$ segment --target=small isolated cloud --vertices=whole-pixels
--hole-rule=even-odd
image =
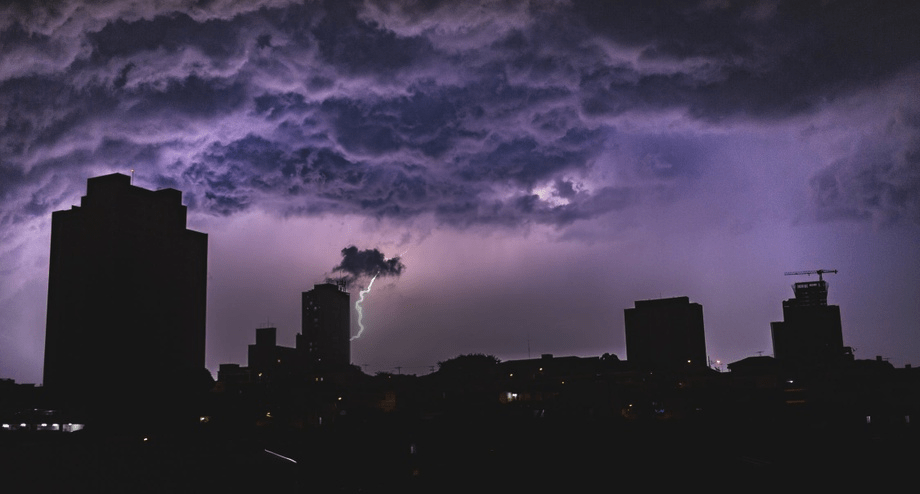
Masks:
[[[387,258],[377,248],[360,250],[355,246],[350,246],[342,249],[341,253],[343,258],[340,264],[333,268],[333,273],[341,272],[344,276],[327,278],[327,281],[344,281],[349,284],[363,277],[390,276],[399,276],[405,268],[399,257]]]

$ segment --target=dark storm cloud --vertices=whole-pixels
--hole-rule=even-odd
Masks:
[[[150,52],[160,50],[171,53],[190,48],[201,50],[210,60],[221,60],[231,57],[240,47],[239,25],[237,20],[211,20],[199,22],[184,14],[178,13],[167,13],[151,19],[139,19],[134,21],[116,20],[106,24],[100,31],[87,33],[87,39],[93,48],[92,61],[99,63],[114,58],[126,58],[141,52]]]
[[[281,143],[251,135],[228,144],[214,143],[200,161],[185,167],[182,180],[193,190],[204,190],[205,207],[219,214],[228,214],[247,208],[251,201],[260,194],[288,196],[292,205],[287,213],[298,211],[298,198],[314,203],[306,209],[312,213],[329,212],[348,212],[400,218],[417,214],[429,207],[428,201],[436,200],[439,194],[422,176],[413,174],[404,167],[394,163],[378,163],[372,166],[364,162],[351,160],[339,152],[326,148],[302,148],[291,150]]]
[[[0,107],[4,110],[1,115],[3,131],[0,135],[0,144],[7,160],[15,162],[33,152],[51,147],[92,121],[107,118],[118,104],[117,100],[100,87],[76,88],[60,77],[29,76],[0,81]]]
[[[204,78],[194,74],[181,79],[172,79],[166,82],[165,87],[143,86],[133,96],[138,97],[140,102],[130,108],[127,115],[132,118],[143,118],[161,115],[174,117],[185,115],[201,118],[214,117],[220,114],[228,114],[246,102],[247,96],[241,83],[219,78]]]
[[[247,182],[252,182],[253,178],[252,171],[247,167],[242,167],[234,163],[224,166],[212,166],[207,162],[196,162],[185,168],[182,174],[183,184],[194,184],[190,192],[185,195],[189,207],[195,209],[199,207],[219,215],[228,215],[246,210],[251,205],[253,192],[251,186],[245,186]]]
[[[365,22],[358,18],[356,6],[359,2],[325,2],[327,13],[312,31],[317,41],[323,61],[350,75],[370,74],[376,77],[390,75],[394,72],[408,68],[435,54],[425,37],[402,37],[373,23]]]
[[[641,50],[641,60],[650,61],[706,62],[693,69],[670,74],[640,74],[623,67],[606,67],[584,78],[583,108],[590,113],[611,114],[650,107],[685,106],[693,116],[709,120],[738,115],[773,118],[815,110],[820,103],[874,84],[905,69],[915,68],[920,57],[920,31],[914,28],[920,20],[920,8],[916,2],[897,1],[872,4],[857,1],[699,2],[606,2],[598,0],[574,2],[575,13],[589,28],[615,41]]]
[[[659,179],[673,179],[683,177],[694,177],[699,175],[710,159],[707,150],[713,147],[712,139],[698,136],[693,138],[677,134],[650,134],[632,137],[622,146],[627,147],[634,156],[635,171],[641,176]]]
[[[101,162],[126,162],[132,165],[105,172],[131,173],[130,167],[152,167],[159,159],[159,147],[147,144],[139,144],[116,138],[104,138],[90,146],[71,150],[61,155],[40,159],[25,171],[15,166],[0,162],[0,200],[4,201],[5,207],[0,208],[0,221],[4,225],[13,225],[36,218],[47,218],[54,209],[67,208],[76,203],[85,190],[85,182],[87,175],[91,174],[95,164]],[[23,190],[29,191],[26,196],[21,195]]]
[[[298,93],[288,92],[281,94],[263,94],[254,98],[255,111],[259,114],[263,115],[268,119],[274,121],[292,112],[300,114],[309,109],[312,106],[306,103],[304,95]]]
[[[342,259],[341,263],[332,269],[333,273],[340,272],[345,274],[340,278],[330,278],[326,281],[343,281],[351,283],[363,277],[390,276],[399,276],[405,268],[399,257],[387,258],[377,248],[360,250],[354,245],[341,249]]]
[[[492,188],[483,184],[495,180],[496,173],[503,173],[511,182],[531,183],[554,176],[555,172],[584,164],[563,153],[536,154],[527,142],[523,146],[522,157],[506,156],[502,159],[516,169],[515,174],[505,170],[493,171],[485,166],[484,176],[477,177],[468,172],[466,183],[440,179],[428,171],[396,162],[377,162],[373,164],[352,160],[328,148],[312,149],[304,148],[291,152],[282,152],[277,144],[251,136],[225,146],[212,146],[205,162],[192,164],[183,175],[187,183],[195,184],[192,190],[206,190],[203,206],[219,214],[229,214],[246,208],[257,194],[289,195],[292,213],[300,207],[313,214],[323,212],[357,213],[383,218],[407,218],[433,211],[437,219],[459,226],[479,223],[514,226],[529,222],[543,224],[562,225],[626,207],[638,196],[621,189],[617,201],[611,201],[609,191],[576,192],[571,182],[557,180],[554,196],[567,199],[569,204],[554,206],[531,194],[496,199]],[[522,170],[530,164],[525,159],[541,160],[524,176]],[[300,200],[306,200],[310,206],[296,206]]]
[[[905,109],[898,113],[884,130],[884,135],[862,141],[856,152],[829,165],[813,176],[810,181],[813,202],[818,218],[822,220],[846,219],[853,220],[869,220],[882,225],[904,220],[920,225],[920,111]]]
[[[260,206],[285,214],[343,213],[402,219],[427,214],[453,225],[489,224],[517,226],[535,223],[562,226],[679,193],[677,182],[697,180],[707,172],[710,142],[691,131],[616,131],[615,117],[678,111],[705,122],[731,117],[756,121],[806,113],[916,65],[920,59],[919,8],[895,2],[869,6],[859,2],[598,2],[548,3],[499,2],[477,10],[460,9],[454,2],[354,2],[248,5],[220,1],[197,5],[136,6],[118,2],[42,4],[26,2],[7,8],[8,20],[0,24],[1,197],[34,197],[14,207],[40,215],[62,197],[41,197],[49,175],[67,169],[78,184],[97,171],[137,169],[148,182],[182,188],[191,208],[226,215]],[[909,218],[909,184],[890,185],[883,165],[857,166],[867,160],[857,157],[830,167],[812,182],[824,217],[865,217],[866,204],[895,204]],[[908,150],[891,167],[910,160]],[[627,175],[629,183],[612,181]]]

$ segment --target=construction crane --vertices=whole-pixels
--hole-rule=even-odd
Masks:
[[[796,271],[783,273],[786,275],[810,275],[817,274],[819,277],[819,281],[823,281],[823,274],[828,273],[837,273],[837,270],[832,270],[818,269],[820,270],[816,270]]]

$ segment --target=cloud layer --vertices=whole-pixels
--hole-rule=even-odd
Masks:
[[[343,213],[399,218],[430,214],[449,224],[546,224],[562,226],[628,207],[697,175],[709,158],[692,132],[625,131],[631,120],[675,114],[707,124],[740,120],[769,122],[817,112],[826,105],[918,67],[917,9],[894,1],[870,7],[861,2],[795,2],[664,4],[641,2],[495,2],[473,12],[445,2],[268,2],[255,8],[229,1],[188,9],[181,2],[142,6],[133,2],[65,3],[55,7],[26,2],[6,7],[0,68],[0,104],[4,110],[0,196],[9,204],[2,221],[6,225],[48,212],[74,195],[85,176],[103,169],[131,170],[152,186],[173,186],[185,191],[191,208],[225,216],[257,206],[288,215]],[[843,171],[878,151],[858,149],[814,175],[815,203],[822,218],[834,217],[850,207],[828,197],[841,188],[863,189],[861,174]],[[888,159],[911,167],[918,127],[909,122],[919,109],[908,106]],[[885,178],[895,193],[917,193],[916,179]],[[871,213],[891,217],[888,203],[858,200]],[[48,186],[49,177],[62,174],[75,178],[70,186]]]

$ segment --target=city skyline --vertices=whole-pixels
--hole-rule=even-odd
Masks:
[[[772,352],[770,324],[783,319],[783,301],[792,297],[792,284],[818,277],[784,275],[788,271],[830,269],[828,303],[840,306],[843,342],[859,360],[881,356],[899,367],[920,362],[920,48],[920,8],[912,3],[796,2],[728,3],[494,2],[473,11],[448,2],[289,2],[281,0],[241,5],[225,1],[192,8],[179,1],[141,7],[129,2],[62,2],[53,9],[26,2],[0,7],[0,147],[0,377],[41,383],[47,301],[51,213],[78,204],[88,178],[122,172],[141,188],[181,190],[190,229],[209,235],[206,365],[214,376],[220,363],[244,363],[257,326],[277,326],[278,344],[291,347],[301,326],[301,293],[335,276],[357,274],[350,285],[352,304],[364,293],[362,317],[353,312],[352,362],[368,371],[425,372],[439,362],[465,353],[487,353],[509,361],[542,354],[626,357],[624,310],[641,300],[686,296],[703,307],[706,352],[722,364]],[[396,274],[374,278],[370,271],[342,271],[344,248],[402,262]]]

